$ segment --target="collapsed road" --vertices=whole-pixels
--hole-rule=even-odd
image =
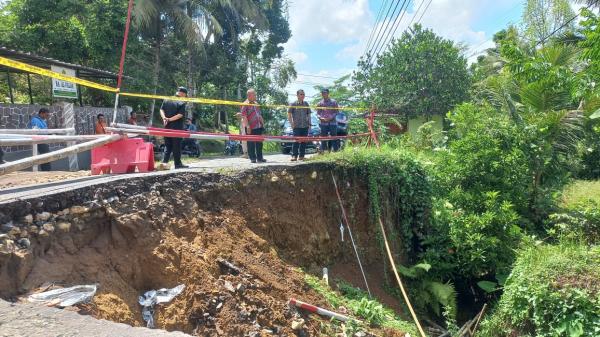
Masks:
[[[232,169],[195,169],[84,179],[78,178],[58,184],[50,183],[1,194],[0,223],[4,225],[0,244],[0,298],[12,302],[23,302],[29,294],[50,283],[58,285],[98,284],[98,290],[90,303],[79,305],[76,309],[80,314],[137,327],[146,326],[137,298],[148,290],[185,285],[185,289],[170,302],[156,306],[153,318],[157,328],[200,336],[259,336],[263,335],[298,336],[318,336],[322,320],[286,305],[290,298],[297,298],[333,310],[324,299],[306,284],[303,270],[316,274],[326,265],[333,275],[358,285],[362,283],[349,243],[340,241],[338,202],[331,182],[332,164],[312,163],[289,165],[271,162],[271,165]],[[369,281],[376,296],[397,309],[398,303],[385,294],[382,281],[381,256],[375,232],[369,224],[367,190],[361,180],[344,180],[345,197],[350,203],[354,235],[364,257]],[[6,327],[15,310],[27,311],[31,304],[8,304],[4,301],[0,306],[0,326]],[[49,311],[33,315],[21,315],[22,328],[32,325]],[[63,335],[47,321],[49,335]],[[224,261],[239,269],[223,268]],[[113,323],[95,321],[111,329]],[[120,334],[136,336],[134,331]]]

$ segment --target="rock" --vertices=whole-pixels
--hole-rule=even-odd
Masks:
[[[70,210],[71,209],[67,208],[63,210],[62,213],[64,215],[68,215],[70,214]]]
[[[14,241],[9,239],[10,240],[3,240],[5,241],[1,244],[0,245],[0,255],[8,255],[12,254],[15,250],[16,246],[15,247]]]
[[[304,326],[305,323],[304,319],[301,318],[293,320],[291,326],[292,330],[296,330],[294,331],[301,330]]]
[[[39,221],[48,221],[46,220],[50,219],[51,215],[49,212],[44,212],[36,214],[36,220]]]
[[[17,243],[18,246],[23,249],[27,249],[29,248],[31,244],[29,239],[27,238],[22,238],[18,240]]]
[[[277,182],[279,179],[279,177],[274,175],[273,177],[272,175],[271,181],[273,182]]]
[[[231,282],[227,281],[225,281],[224,284],[225,289],[231,292],[235,292],[235,290]]]
[[[273,335],[273,331],[269,329],[262,329],[261,332],[261,334],[266,335]]]
[[[39,233],[39,228],[37,226],[33,225],[29,226],[29,232],[35,234]]]
[[[46,232],[50,233],[54,232],[55,229],[53,224],[49,223],[44,223],[42,227]]]
[[[365,332],[361,331],[357,332],[353,335],[356,337],[365,337],[368,335]]]
[[[30,214],[26,215],[23,219],[23,221],[27,224],[32,224],[33,222],[33,216]]]
[[[10,238],[8,234],[0,234],[0,243],[2,243],[7,240],[10,240]]]
[[[224,259],[218,257],[217,261],[220,265],[221,273],[226,273],[234,275],[239,275],[240,273],[240,269],[236,266],[234,265],[230,262]]]
[[[84,206],[72,206],[69,211],[70,213],[71,214],[76,215],[86,213],[89,211],[89,208]]]
[[[236,293],[237,291],[240,295],[243,294],[246,289],[246,286],[241,283],[239,283],[236,288]]]
[[[67,222],[59,222],[56,227],[62,232],[69,232],[71,227],[71,223]]]
[[[316,179],[317,177],[317,172],[315,171],[313,171],[311,175],[312,180],[313,179]]]
[[[9,235],[14,236],[19,236],[21,232],[20,228],[15,226],[13,226],[8,232]]]
[[[48,237],[49,235],[49,233],[43,229],[41,229],[38,234],[41,237]]]
[[[11,220],[10,222],[3,224],[0,227],[0,231],[1,231],[5,233],[9,233],[15,227],[12,222]]]

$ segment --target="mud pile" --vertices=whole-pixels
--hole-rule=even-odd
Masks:
[[[303,316],[306,321],[303,330],[293,331],[290,323],[302,314],[286,306],[291,297],[328,308],[325,301],[307,286],[300,268],[316,273],[326,266],[333,271],[332,277],[345,277],[357,285],[362,285],[349,241],[340,242],[340,213],[332,183],[330,167],[320,164],[309,164],[290,168],[264,168],[232,174],[213,174],[181,173],[143,178],[27,200],[11,202],[0,206],[0,219],[6,233],[0,241],[0,297],[13,300],[41,286],[51,283],[68,285],[98,283],[99,289],[92,303],[80,307],[81,313],[136,326],[145,326],[137,297],[146,291],[185,284],[185,291],[170,303],[157,306],[154,316],[157,328],[182,331],[202,336],[319,335],[320,318]],[[344,181],[344,198],[348,203],[355,238],[366,265],[381,266],[375,231],[369,225],[366,190],[358,181]],[[381,295],[382,273],[378,267],[369,267],[373,291]],[[383,299],[396,308],[398,304],[391,298]],[[230,262],[236,268],[228,268],[224,262]]]

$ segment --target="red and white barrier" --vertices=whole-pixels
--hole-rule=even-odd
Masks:
[[[42,135],[28,135],[6,134],[0,134],[0,146],[17,146],[39,144],[61,143],[64,142],[76,142],[87,141],[96,139],[100,138],[106,135],[76,135],[72,136]]]
[[[366,133],[354,134],[346,136],[332,136],[324,137],[320,136],[310,137],[281,136],[261,135],[238,135],[217,133],[199,132],[192,132],[184,130],[178,130],[150,127],[136,126],[125,124],[116,123],[111,127],[105,129],[109,131],[119,133],[128,133],[167,137],[187,138],[203,140],[225,140],[248,141],[263,142],[261,141],[274,142],[307,142],[331,140],[371,136],[371,133]]]
[[[344,315],[330,311],[330,310],[325,309],[309,304],[293,298],[291,298],[288,303],[293,306],[303,309],[312,313],[315,313],[324,316],[334,318],[341,321],[345,322],[350,320],[354,320],[354,319]]]

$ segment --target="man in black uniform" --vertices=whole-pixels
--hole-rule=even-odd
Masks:
[[[184,130],[184,120],[186,104],[185,102],[174,100],[164,100],[161,106],[160,112],[165,128],[176,130]],[[174,160],[176,169],[187,168],[188,166],[183,165],[181,161],[181,138],[165,137],[164,140],[166,149],[163,158],[163,163],[168,163],[170,159],[171,153],[173,153]],[[179,87],[175,95],[178,97],[187,97],[187,89],[183,87]]]

